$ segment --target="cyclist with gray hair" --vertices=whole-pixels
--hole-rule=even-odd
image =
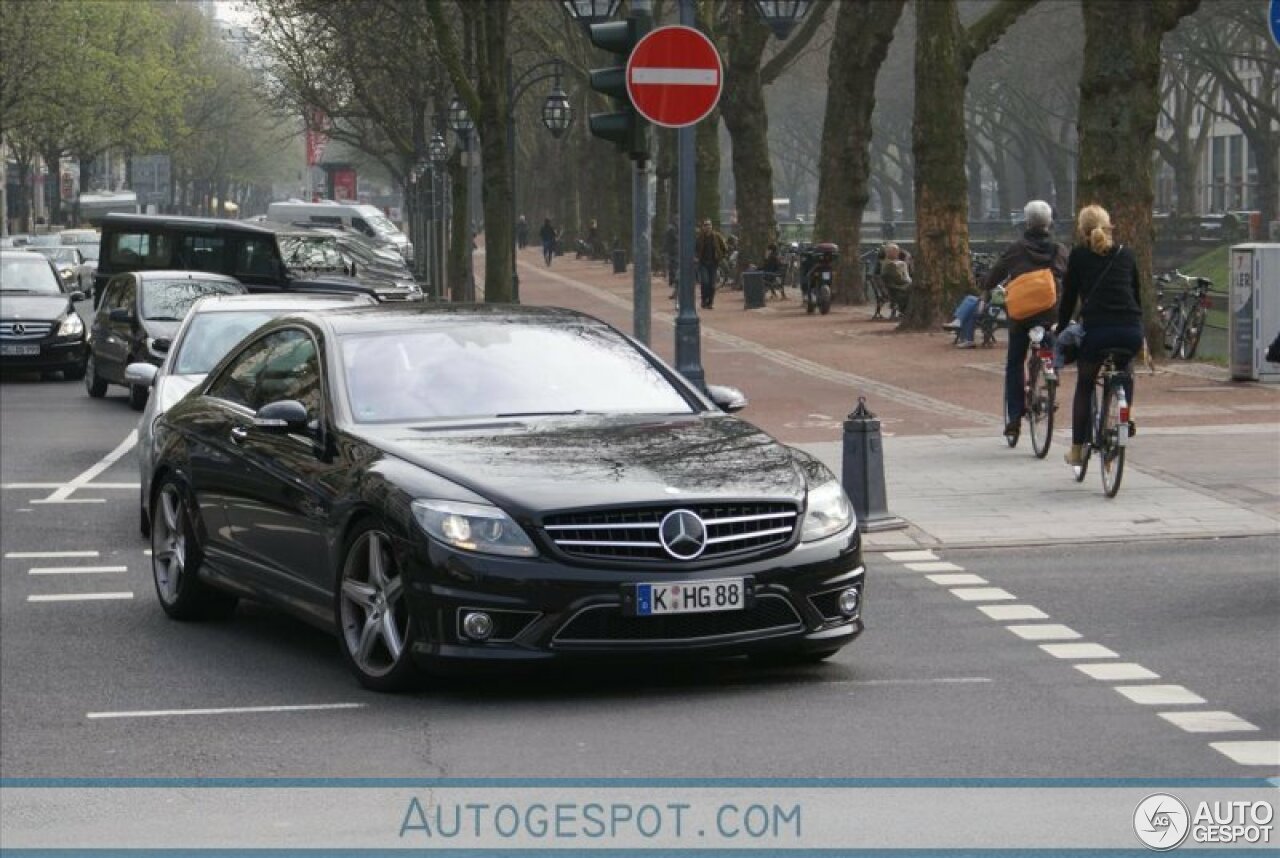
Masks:
[[[1053,222],[1051,206],[1043,200],[1032,200],[1024,206],[1025,230],[1021,238],[1007,247],[988,273],[982,285],[985,299],[989,301],[991,291],[1000,284],[1032,271],[1049,268],[1058,284],[1058,294],[1061,295],[1061,284],[1067,268],[1068,250],[1050,237]],[[1015,442],[1019,434],[1025,405],[1025,364],[1028,346],[1028,332],[1037,324],[1049,330],[1056,319],[1056,306],[1033,317],[1015,321],[1010,319],[1005,379],[1005,436]]]

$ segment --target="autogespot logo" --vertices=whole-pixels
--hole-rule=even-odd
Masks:
[[[1135,811],[1133,821],[1135,832],[1143,844],[1152,850],[1163,851],[1175,848],[1183,843],[1189,833],[1190,819],[1187,807],[1178,799],[1170,795],[1157,793],[1147,797],[1140,802]]]

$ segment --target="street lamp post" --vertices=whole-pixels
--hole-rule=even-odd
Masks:
[[[519,304],[519,281],[516,257],[516,225],[518,212],[516,182],[515,115],[517,103],[532,85],[548,79],[554,79],[553,89],[544,102],[541,112],[542,122],[555,138],[559,138],[571,125],[573,116],[571,104],[561,85],[563,69],[560,59],[552,59],[535,64],[516,77],[509,59],[507,65],[507,94],[508,98],[507,129],[507,150],[509,154],[509,168],[512,238],[512,301]]]
[[[799,21],[804,17],[810,6],[810,0],[755,0],[755,5],[761,18],[779,40],[786,39]]]
[[[446,274],[445,251],[446,244],[444,190],[447,186],[443,174],[443,169],[448,157],[448,147],[442,134],[437,130],[428,144],[428,158],[431,164],[432,190],[432,226],[430,238],[433,292],[435,300],[441,300],[444,295],[444,286]]]
[[[475,302],[476,292],[474,270],[474,223],[475,219],[472,171],[471,135],[474,129],[474,122],[461,99],[455,96],[451,101],[447,111],[449,128],[458,136],[462,149],[463,164],[466,178],[467,221],[466,228],[467,239],[466,260],[466,278],[463,299],[469,302]]]

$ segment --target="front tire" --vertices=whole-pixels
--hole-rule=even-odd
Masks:
[[[1116,434],[1119,430],[1119,399],[1115,394],[1115,387],[1109,386],[1104,393],[1103,398],[1101,422],[1099,433],[1102,445],[1100,452],[1100,470],[1105,496],[1113,499],[1118,493],[1123,475],[1126,447],[1118,443]]]
[[[130,385],[129,390],[129,404],[132,409],[136,411],[141,411],[145,408],[149,395],[149,388],[139,385]]]
[[[1206,314],[1203,308],[1198,307],[1187,320],[1180,339],[1179,357],[1190,360],[1194,358],[1202,335],[1206,319]]]
[[[96,362],[91,352],[86,360],[84,379],[87,393],[91,398],[102,398],[106,393],[108,386],[108,382],[97,374],[96,369]]]
[[[352,537],[344,557],[341,577],[335,599],[335,610],[341,648],[346,662],[362,686],[380,692],[400,691],[412,686],[420,676],[411,653],[415,632],[405,596],[407,584],[396,565],[389,535],[370,521],[358,527]]]
[[[819,311],[822,315],[826,315],[830,312],[832,303],[831,288],[824,283],[819,289],[817,302]]]
[[[161,607],[170,618],[177,620],[193,620],[222,618],[232,613],[238,597],[212,588],[198,577],[204,558],[193,524],[187,492],[179,483],[170,478],[163,483],[152,508],[151,537],[153,578]]]

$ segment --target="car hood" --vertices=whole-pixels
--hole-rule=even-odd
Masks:
[[[54,321],[62,317],[69,309],[68,295],[57,294],[20,294],[0,293],[0,317],[11,320]]]
[[[803,500],[807,482],[797,453],[750,424],[730,417],[712,414],[675,417],[581,417],[561,419],[473,421],[469,426],[432,424],[415,427],[361,429],[362,436],[391,455],[404,459],[465,487],[511,511],[526,514],[591,507],[735,498]]]

